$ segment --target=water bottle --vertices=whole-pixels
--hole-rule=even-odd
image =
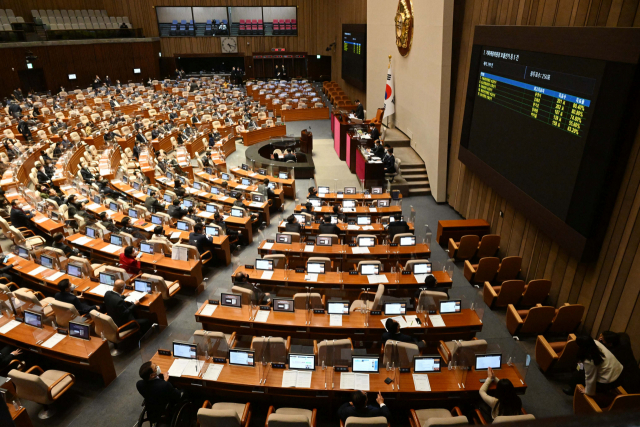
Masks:
[[[13,399],[13,405],[15,410],[18,411],[22,408],[22,406],[18,398],[16,397],[14,401]]]
[[[105,338],[104,332],[101,332],[101,337],[102,341],[106,341],[106,336]]]

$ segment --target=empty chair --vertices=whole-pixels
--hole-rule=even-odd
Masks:
[[[357,265],[358,266],[354,266],[358,272],[361,272],[362,266],[367,265],[378,265],[379,269],[380,274],[383,270],[383,266],[381,262],[382,261],[375,260],[372,260],[368,261],[359,261]]]
[[[443,357],[443,361],[447,364],[451,361],[456,361],[459,365],[463,363],[467,366],[472,366],[475,361],[475,354],[486,354],[487,346],[487,340],[473,339],[472,340],[462,341],[447,341],[449,342],[440,341],[438,348],[439,354]]]
[[[60,301],[55,300],[51,302],[51,304],[56,322],[60,327],[67,329],[69,321],[74,319],[79,316],[79,313],[74,305]]]
[[[41,292],[32,290],[27,288],[18,288],[13,293],[16,298],[26,303],[32,303],[36,307],[41,307],[46,321],[50,323],[53,315],[53,311],[50,305],[55,299],[52,297],[45,297]]]
[[[464,277],[471,283],[477,283],[492,282],[495,277],[500,265],[500,260],[495,257],[487,257],[479,260],[478,264],[473,265],[469,261],[465,261],[464,268]]]
[[[294,310],[303,310],[307,309],[307,303],[309,304],[308,309],[317,308],[324,308],[325,301],[324,296],[322,296],[318,293],[308,293],[298,293],[294,294],[293,298],[294,302]]]
[[[455,242],[452,238],[449,239],[448,246],[448,250],[449,258],[453,258],[457,260],[465,260],[473,258],[477,252],[478,248],[479,237],[476,235],[468,235],[466,236],[462,236],[459,242]]]
[[[348,417],[344,424],[341,419],[340,426],[343,427],[388,427],[387,419],[383,416],[376,417],[368,417],[370,418],[362,417]]]
[[[538,335],[535,348],[535,355],[536,361],[541,370],[545,373],[552,370],[558,372],[574,370],[576,365],[578,348],[575,334],[569,334],[568,338],[564,341],[556,342],[548,342],[544,336]]]
[[[322,365],[322,362],[325,362],[325,366],[334,366],[334,362],[337,365],[343,365],[346,361],[350,361],[353,351],[353,345],[350,338],[335,340],[330,341],[326,340],[319,342],[316,346],[318,350],[318,359],[317,361],[318,365]]]
[[[116,345],[128,338],[136,335],[140,328],[139,324],[134,320],[128,322],[120,327],[117,326],[111,317],[106,314],[103,314],[95,310],[91,310],[90,315],[95,325],[95,330],[96,334],[101,336],[103,333],[107,340]],[[111,354],[113,355],[117,355],[117,349]]]
[[[554,307],[543,306],[539,305],[528,310],[516,310],[513,305],[508,305],[506,320],[507,328],[511,335],[524,334],[542,334],[546,332],[550,325],[555,315],[556,311]]]
[[[468,421],[467,417],[463,415],[459,407],[454,407],[451,411],[437,408],[416,410],[412,409],[410,411],[409,423],[411,427],[441,427],[451,425],[467,425]]]
[[[499,307],[505,307],[511,304],[516,305],[522,297],[525,287],[524,281],[520,280],[507,280],[502,283],[502,285],[496,286],[492,286],[489,282],[485,282],[483,290],[484,301],[490,308]]]
[[[439,310],[440,305],[439,304],[441,300],[447,300],[450,298],[446,292],[435,291],[429,290],[424,290],[420,292],[418,300],[418,306],[429,312]]]
[[[143,273],[141,279],[149,281],[153,283],[155,287],[155,290],[161,294],[164,300],[168,300],[170,299],[179,292],[181,288],[178,280],[172,281],[166,280],[160,276]]]
[[[522,258],[518,256],[510,256],[503,259],[498,269],[495,281],[499,284],[507,280],[511,280],[516,279],[521,269]]]
[[[555,311],[555,315],[549,328],[548,333],[570,333],[575,331],[580,324],[584,313],[585,307],[580,304],[572,304],[566,303]]]
[[[478,246],[476,254],[477,258],[491,257],[496,256],[499,249],[500,241],[500,235],[493,234],[483,236]]]
[[[277,268],[285,268],[286,258],[284,254],[274,254],[272,255],[265,255],[262,259],[272,260],[274,269]]]
[[[364,309],[370,310],[380,310],[381,302],[383,298],[385,288],[383,284],[379,284],[377,290],[373,299],[373,301],[364,301],[364,291],[360,293],[358,299],[353,302],[350,307],[350,312],[352,312]]]
[[[420,356],[420,351],[417,344],[387,340],[384,347],[383,366],[391,365],[395,362],[396,368],[405,367],[412,367],[414,356]]]
[[[64,393],[72,387],[75,382],[75,378],[72,374],[56,370],[52,370],[44,371],[37,365],[24,372],[13,369],[8,373],[12,381],[15,386],[16,394],[19,398],[32,401],[43,405],[43,409],[39,412],[38,417],[42,419],[50,418],[54,412],[48,407],[59,399]]]
[[[251,344],[251,349],[255,351],[255,357],[258,362],[262,360],[262,356],[264,356],[268,362],[281,363],[287,363],[287,357],[290,347],[290,338],[285,339],[281,337],[253,337]]]
[[[631,411],[637,411],[638,407],[640,407],[640,394],[628,394],[619,389],[618,388],[619,394],[615,396],[609,406],[601,407],[599,401],[590,396],[585,393],[585,387],[582,385],[578,385],[574,390],[573,406],[574,414],[590,414],[616,411],[620,412]]]
[[[198,409],[197,418],[198,422],[201,427],[248,427],[251,416],[251,410],[250,403],[243,404],[220,402],[211,405],[210,401],[205,401],[202,408]]]
[[[550,292],[551,286],[551,281],[544,279],[537,279],[535,280],[531,280],[526,286],[520,302],[520,306],[532,306],[544,303]]]
[[[524,414],[520,415],[503,416],[505,415],[498,416],[493,420],[492,424],[511,423],[521,421],[528,421],[535,420],[535,417],[531,414],[522,413]],[[479,410],[476,410],[477,415],[482,425],[491,424],[491,422],[487,422],[482,415]]]
[[[266,427],[315,427],[316,423],[316,409],[310,410],[295,408],[280,408],[275,411],[273,406],[270,406],[266,418]]]

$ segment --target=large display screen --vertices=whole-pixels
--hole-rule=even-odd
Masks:
[[[356,87],[364,90],[366,87],[366,39],[367,37],[365,24],[343,24],[341,52],[342,50],[342,79]]]
[[[575,256],[584,258],[586,251],[592,256],[598,251],[626,163],[625,156],[631,145],[630,128],[638,124],[629,118],[637,105],[632,94],[638,91],[633,82],[637,69],[637,54],[613,54],[601,34],[587,31],[480,27],[476,29],[469,70],[465,109],[458,158],[518,211],[522,213],[543,232]],[[554,43],[562,38],[563,44]]]

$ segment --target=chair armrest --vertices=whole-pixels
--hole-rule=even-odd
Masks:
[[[453,408],[451,412],[454,417],[457,416],[463,416],[463,414],[460,408],[456,406],[456,407]]]
[[[419,420],[416,413],[414,409],[410,409],[409,423],[411,427],[421,427]]]
[[[69,373],[66,373],[62,376],[52,384],[49,387],[47,391],[49,399],[51,400],[57,400],[57,398],[55,399],[52,395],[52,391],[54,387],[64,379],[67,377],[71,377],[71,383],[69,384],[62,390],[57,394],[58,397],[62,396],[70,387],[72,387],[75,382],[75,378],[73,374]]]
[[[137,332],[140,328],[139,324],[134,320],[133,320],[126,323],[117,329],[117,333],[119,334],[121,332],[128,326],[135,324],[135,326],[132,330],[131,328],[131,332]],[[130,333],[126,336],[128,336],[132,333]]]
[[[507,311],[506,321],[507,327],[509,331],[512,335],[515,335],[524,322],[518,313],[513,304],[509,304]]]
[[[35,233],[33,231],[29,230],[24,230],[26,231],[22,231],[22,233],[24,236],[25,237],[36,237]]]
[[[14,359],[9,362],[9,364],[0,372],[4,372],[7,373],[12,370],[14,369],[20,371],[24,370],[23,369],[26,365],[26,363],[18,359]]]
[[[205,409],[210,409],[212,406],[211,402],[207,400],[205,400],[205,402],[203,404],[202,408]]]
[[[17,284],[13,282],[9,282],[8,279],[4,278],[0,278],[1,279],[3,279],[7,281],[6,285],[10,290],[12,285],[13,286],[17,289],[21,289],[20,288]]]
[[[493,304],[496,302],[498,295],[495,291],[493,287],[489,282],[485,281],[483,289],[483,298],[485,303],[489,308],[493,308]]]
[[[585,389],[583,385],[577,385],[574,391],[573,406],[573,411],[576,415],[580,414],[601,413],[602,410],[595,400],[591,397],[586,394]]]
[[[268,421],[271,414],[275,412],[274,407],[272,404],[270,407],[269,405],[268,411],[266,417],[265,423],[265,427],[268,427]]]
[[[543,335],[538,335],[535,348],[535,354],[536,360],[541,370],[544,372],[548,371],[556,362],[558,360],[558,356],[554,349],[550,345],[547,340]]]
[[[479,409],[475,409],[475,414],[477,418],[477,421],[482,425],[486,425],[489,423],[487,423]],[[474,420],[474,424],[475,422],[476,420]]]
[[[169,294],[170,297],[172,297],[176,294],[181,290],[181,287],[179,285],[178,287],[174,292]],[[179,281],[177,280],[173,282],[167,287],[170,288],[177,283],[178,285],[179,283]]]
[[[207,263],[212,260],[213,256],[211,252],[209,251],[207,251],[201,255],[200,258],[201,261],[203,265]],[[208,258],[207,256],[208,254]]]
[[[312,411],[311,423],[311,427],[316,427],[316,424],[317,410],[315,407]]]
[[[317,356],[318,355],[318,351],[317,340],[313,340],[314,354],[315,355]]]
[[[449,258],[455,258],[458,248],[458,246],[455,241],[451,238],[449,238],[448,243],[448,254]]]
[[[342,420],[340,420],[340,427],[344,427],[344,424]]]
[[[241,419],[241,424],[243,427],[247,427],[249,424],[251,416],[250,406],[250,402],[246,402],[244,410]]]
[[[287,352],[289,352],[291,343],[291,337],[289,336],[287,336],[286,345]]]
[[[353,343],[350,337],[348,339],[350,342],[351,347],[352,351],[354,350]]]
[[[440,353],[440,349],[444,349],[447,355],[446,360],[449,361],[451,360],[451,353],[449,349],[443,340],[440,340],[439,343],[438,349]]]
[[[43,293],[39,291],[32,291],[34,290],[30,291],[39,299],[37,300],[43,300],[45,297]]]
[[[103,267],[108,266],[107,264],[103,263],[101,264],[95,268],[92,268],[94,277],[95,277],[95,271],[98,270]]]
[[[34,366],[28,369],[25,373],[33,373],[31,372],[35,370],[39,371],[39,374],[37,375],[42,375],[44,372],[44,370],[37,365],[34,365]]]
[[[475,268],[472,265],[467,259],[464,264],[464,276],[467,280],[471,281],[476,272]]]

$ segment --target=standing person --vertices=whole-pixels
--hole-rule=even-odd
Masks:
[[[492,420],[499,416],[509,416],[522,415],[522,403],[511,381],[507,379],[498,380],[495,376],[492,369],[488,368],[487,378],[480,390],[480,395],[485,405],[481,405],[479,409],[482,413],[486,421]],[[492,382],[496,382],[495,397],[489,396],[487,393]]]
[[[616,358],[623,366],[622,384],[624,388],[629,394],[640,393],[640,367],[633,353],[629,335],[626,333],[618,333],[610,331],[605,331],[600,334],[598,339]]]
[[[601,343],[586,335],[581,335],[576,338],[576,343],[578,347],[577,359],[582,365],[583,370],[578,371],[574,376],[573,380],[569,387],[563,389],[564,393],[570,395],[574,394],[575,386],[584,380],[585,385],[584,391],[588,396],[593,396],[597,393],[604,393],[613,389],[621,385],[623,366],[609,350]],[[584,372],[584,379],[582,377],[582,372]]]
[[[393,154],[393,147],[390,147],[387,151],[387,156],[384,158],[383,163],[384,170],[385,174],[389,174],[394,173],[396,172],[395,165],[395,158]]]
[[[360,101],[360,100],[357,99],[355,102],[357,107],[355,108],[357,109],[352,111],[352,112],[355,116],[357,119],[364,120],[365,116],[364,115],[364,109]]]

